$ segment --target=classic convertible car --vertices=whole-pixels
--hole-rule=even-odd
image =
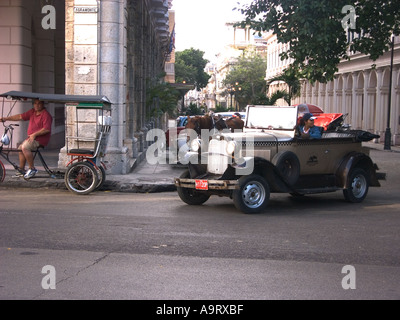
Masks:
[[[289,193],[293,195],[301,195],[330,192],[342,189],[347,201],[355,203],[363,201],[367,195],[370,187],[379,187],[377,167],[370,158],[368,150],[362,146],[362,141],[369,141],[378,137],[366,131],[350,130],[348,126],[343,126],[344,118],[342,114],[318,114],[315,122],[323,124],[320,128],[322,133],[322,139],[302,139],[298,134],[298,126],[300,115],[299,106],[282,107],[272,106],[248,106],[244,131],[235,133],[224,132],[213,136],[211,140],[193,139],[190,144],[190,150],[186,155],[189,160],[188,169],[180,178],[174,179],[180,198],[189,205],[200,205],[207,201],[211,195],[227,196],[232,198],[236,208],[246,213],[258,213],[263,211],[267,206],[271,193]]]

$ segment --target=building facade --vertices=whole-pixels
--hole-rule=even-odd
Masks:
[[[65,8],[63,1],[48,2],[44,1],[22,1],[0,0],[0,88],[1,94],[12,90],[48,93],[65,93],[65,26],[64,22]],[[47,107],[54,119],[52,129],[53,134],[49,147],[60,147],[64,145],[64,107],[52,104]],[[32,104],[22,103],[17,103],[12,111],[10,102],[6,102],[1,111],[6,115],[10,112],[14,114],[23,113],[30,108]],[[14,141],[22,142],[26,138],[27,124],[23,123],[14,134]],[[45,8],[50,3],[51,7]]]
[[[206,66],[206,71],[211,77],[208,86],[203,90],[202,95],[207,110],[214,109],[218,106],[235,110],[238,108],[238,103],[235,98],[235,91],[231,90],[224,85],[224,81],[231,70],[237,63],[239,57],[243,56],[245,51],[253,51],[261,55],[265,56],[267,51],[267,43],[265,39],[256,35],[254,35],[252,30],[247,28],[234,27],[235,23],[226,23],[227,30],[231,33],[231,37],[228,41],[223,51],[218,54],[215,62]],[[240,84],[236,87],[240,89]]]
[[[0,0],[0,91],[4,92],[12,90],[81,95],[106,95],[113,104],[112,113],[113,122],[106,161],[110,173],[123,174],[128,173],[149,144],[145,134],[159,122],[151,118],[151,109],[157,106],[146,103],[146,92],[151,83],[160,81],[159,77],[165,70],[171,36],[170,31],[169,10],[172,6],[172,0],[33,0],[29,1],[15,0]],[[53,126],[52,147],[61,147],[59,167],[63,167],[66,161],[65,138],[65,116],[68,121],[77,121],[68,109],[64,114],[64,106],[47,106],[55,120]],[[26,106],[20,104],[11,112],[15,114],[26,110]],[[22,129],[17,141],[22,143],[27,129]]]

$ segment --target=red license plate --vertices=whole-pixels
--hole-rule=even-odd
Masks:
[[[195,188],[199,190],[208,190],[208,181],[206,180],[196,180],[195,183]]]

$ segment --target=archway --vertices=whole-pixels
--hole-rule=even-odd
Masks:
[[[364,74],[365,73],[361,72],[358,74],[355,92],[355,98],[353,112],[353,122],[354,126],[358,129],[364,129],[365,127],[365,123],[364,116],[365,118],[364,109],[364,87],[365,83],[364,78]]]
[[[327,111],[324,112],[336,112],[335,108],[334,107],[334,81],[330,81],[327,85],[327,93],[326,91],[327,99],[327,103],[326,107]]]
[[[345,88],[344,92],[345,96],[344,100],[343,111],[344,114],[348,114],[348,122],[351,123],[353,122],[353,116],[352,112],[353,108],[353,74],[348,74]]]
[[[343,83],[344,83],[342,74],[341,74],[337,80],[337,87],[335,95],[336,106],[334,106],[334,110],[335,110],[339,113],[343,113],[342,107],[343,105]]]
[[[382,83],[380,87],[380,93],[381,97],[380,108],[381,109],[377,111],[380,113],[379,122],[379,130],[383,133],[386,131],[388,119],[388,111],[389,97],[390,75],[390,68],[385,68],[382,73]]]
[[[377,110],[376,105],[377,107],[377,74],[375,70],[372,70],[369,76],[367,86],[367,98],[365,102],[366,106],[365,114],[366,112],[365,121],[365,125],[367,130],[371,132],[377,132],[378,130],[376,126]]]

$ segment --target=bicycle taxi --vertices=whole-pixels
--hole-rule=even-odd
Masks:
[[[101,187],[106,179],[106,168],[102,160],[105,155],[112,122],[111,115],[111,103],[107,97],[103,96],[48,94],[13,91],[0,94],[3,99],[1,110],[1,116],[9,116],[17,103],[38,99],[46,103],[64,104],[66,109],[71,107],[75,112],[68,112],[65,120],[66,140],[66,152],[68,159],[65,173],[50,169],[44,159],[39,148],[33,152],[35,158],[38,157],[48,175],[52,178],[64,179],[67,189],[76,194],[85,195]],[[11,153],[22,152],[13,145],[13,132],[19,124],[12,123],[6,125],[3,121],[4,132],[0,144],[0,156],[13,166],[16,171],[20,170],[10,157]],[[4,181],[6,174],[5,165],[0,161],[0,183]],[[5,110],[5,102],[11,102],[9,109]],[[28,108],[32,108],[32,104],[24,104]]]

